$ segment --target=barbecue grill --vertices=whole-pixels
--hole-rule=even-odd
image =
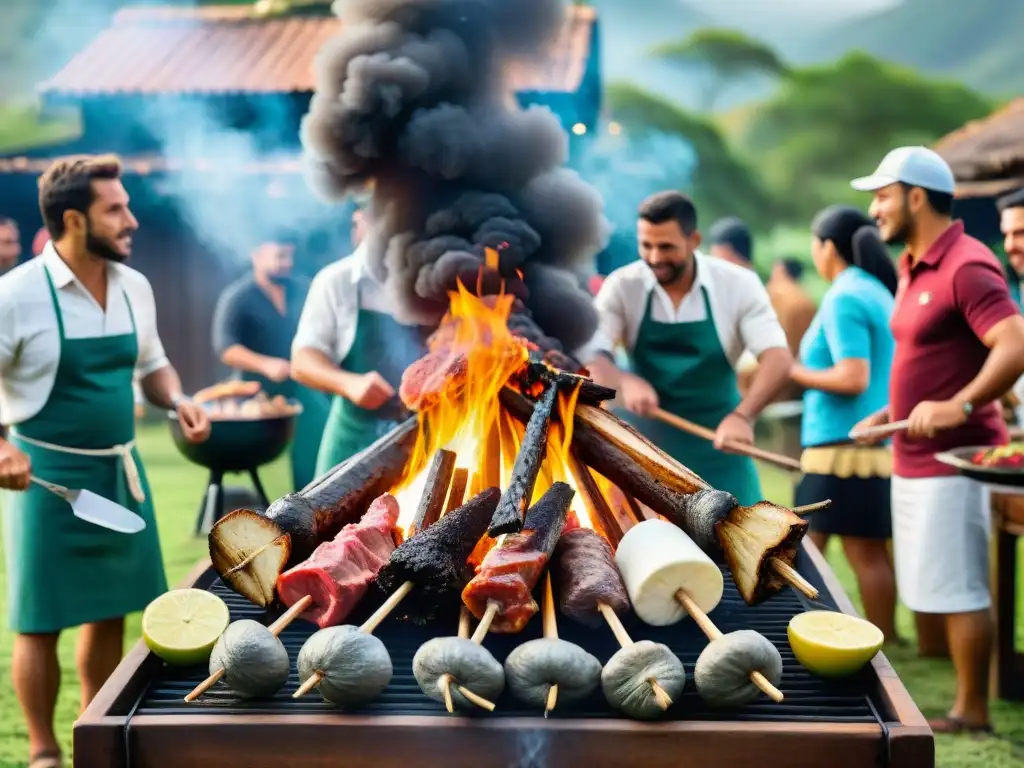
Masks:
[[[275,461],[287,448],[294,434],[296,420],[301,412],[301,405],[291,402],[299,410],[283,415],[260,418],[212,419],[210,436],[204,443],[193,444],[185,440],[176,411],[168,412],[172,438],[180,453],[191,462],[209,470],[210,475],[204,499],[200,504],[195,527],[195,534],[206,532],[225,514],[223,478],[226,473],[247,473],[264,509],[270,504],[258,474],[258,468]]]
[[[425,639],[457,632],[455,624],[418,627],[388,619],[374,631],[391,653],[395,675],[385,692],[363,709],[345,713],[311,696],[296,701],[290,697],[299,684],[294,670],[287,686],[270,700],[240,701],[221,682],[191,705],[182,700],[206,675],[206,668],[167,668],[141,644],[128,655],[74,727],[75,766],[83,768],[163,767],[210,764],[286,767],[407,768],[411,766],[453,766],[457,768],[642,765],[647,768],[720,765],[799,768],[829,764],[830,768],[885,766],[920,768],[934,766],[933,733],[881,653],[859,675],[839,681],[813,677],[794,660],[785,631],[791,616],[810,608],[854,611],[821,556],[808,544],[798,558],[799,571],[821,591],[820,603],[812,603],[788,589],[755,607],[744,604],[725,570],[726,595],[711,616],[723,632],[744,628],[759,631],[775,644],[784,658],[783,703],[765,699],[737,710],[712,710],[696,695],[692,681],[693,665],[707,641],[692,621],[658,628],[627,620],[632,637],[667,643],[687,666],[688,688],[660,722],[646,723],[628,720],[605,703],[599,692],[577,705],[559,705],[546,721],[538,711],[525,708],[506,694],[498,700],[496,712],[449,716],[442,705],[423,696],[411,673],[411,658]],[[203,563],[186,582],[222,596],[230,607],[232,619],[269,617],[227,588]],[[593,631],[562,617],[559,634],[606,661],[618,648],[610,630]],[[500,661],[517,645],[540,636],[541,622],[535,619],[518,635],[489,635],[484,643]],[[300,620],[280,635],[292,659],[315,627]],[[348,621],[358,625],[379,603],[368,598]]]

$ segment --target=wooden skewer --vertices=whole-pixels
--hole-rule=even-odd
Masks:
[[[621,647],[625,648],[632,645],[633,641],[618,616],[610,606],[604,603],[599,603],[598,608],[611,629]],[[655,697],[656,704],[663,710],[667,710],[673,703],[672,699],[659,683],[652,677],[647,680]]]
[[[792,508],[791,511],[798,515],[803,516],[809,514],[828,508],[831,504],[831,499],[828,499],[815,503]]]
[[[313,600],[308,594],[294,604],[274,622],[267,628],[276,638],[297,617],[311,605]],[[226,669],[222,668],[207,678],[189,693],[185,698],[185,702],[192,702],[214,686],[225,674]]]
[[[558,639],[557,622],[555,610],[550,570],[546,575],[543,602],[543,637],[547,639]],[[547,694],[544,715],[546,719],[556,705],[558,693],[558,683],[550,686]]]
[[[680,589],[675,592],[675,597],[711,641],[719,639],[724,636],[703,610],[701,610],[684,589]],[[760,671],[752,671],[749,676],[752,682],[775,702],[781,702],[784,697],[782,693],[764,677]]]
[[[801,471],[800,462],[789,457],[767,451],[756,447],[738,443],[729,442],[725,446],[734,452],[774,464],[782,468],[797,472]],[[716,438],[714,431],[661,409],[655,409],[653,416],[660,421],[688,433],[712,441]]]
[[[771,566],[779,576],[789,583],[792,587],[800,592],[810,599],[815,600],[819,597],[819,591],[811,584],[794,568],[783,560],[777,557],[773,557],[769,559]]]

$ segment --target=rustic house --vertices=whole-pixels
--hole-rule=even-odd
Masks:
[[[348,251],[350,207],[328,207],[313,197],[301,175],[299,125],[314,91],[314,59],[321,46],[345,24],[329,12],[329,2],[314,2],[283,12],[263,14],[261,4],[192,7],[147,6],[126,8],[112,16],[111,24],[38,89],[45,105],[77,107],[81,114],[81,138],[39,156],[0,157],[0,192],[25,232],[35,232],[39,224],[34,180],[56,153],[114,151],[126,162],[126,182],[140,226],[132,262],[155,284],[162,338],[188,389],[196,389],[223,374],[210,349],[209,325],[216,299],[225,284],[244,268],[248,249],[262,234],[258,226],[287,212],[303,242],[299,253],[307,273]],[[558,115],[575,145],[586,140],[600,113],[601,83],[598,22],[593,7],[573,5],[547,60],[517,66],[507,73],[510,92],[523,105],[545,105]]]
[[[978,238],[990,243],[997,243],[1001,240],[994,200],[1001,195],[1024,186],[1024,98],[1018,98],[985,119],[970,122],[944,137],[932,147],[951,165],[957,182],[957,213],[965,219],[968,230]]]

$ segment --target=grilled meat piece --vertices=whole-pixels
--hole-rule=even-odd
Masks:
[[[284,604],[290,606],[308,594],[313,598],[313,605],[301,616],[322,628],[338,625],[348,616],[366,592],[369,585],[394,551],[394,531],[399,515],[399,504],[393,496],[386,494],[376,499],[359,522],[347,525],[332,541],[321,544],[306,561],[282,574],[277,580],[277,593]]]
[[[605,603],[620,617],[629,611],[630,605],[626,589],[615,562],[611,547],[604,538],[591,529],[577,528],[562,533],[556,548],[553,566],[560,610],[565,615],[587,625],[597,627],[603,622],[598,606]]]
[[[522,533],[507,535],[502,544],[491,549],[484,559],[477,574],[467,585],[462,594],[463,602],[478,619],[484,615],[489,602],[494,601],[500,608],[489,630],[499,633],[518,633],[539,608],[531,594],[547,564],[564,526],[575,491],[567,483],[557,482],[527,512]]]

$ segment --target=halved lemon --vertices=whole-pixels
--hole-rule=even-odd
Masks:
[[[795,616],[790,620],[787,631],[789,642],[797,661],[814,674],[825,677],[839,677],[853,674],[870,661],[882,646],[884,639],[882,631],[864,619],[833,611],[808,611]]]
[[[189,588],[169,591],[154,600],[146,607],[142,617],[142,632],[145,643],[152,652],[170,665],[193,665],[207,662],[213,647],[230,622],[229,608],[221,598],[205,590]]]

